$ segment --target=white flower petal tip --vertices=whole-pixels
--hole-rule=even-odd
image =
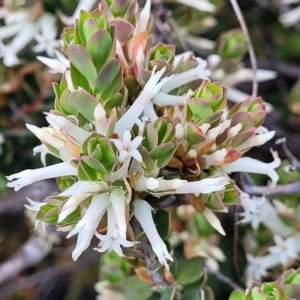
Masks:
[[[182,194],[188,194],[192,193],[196,195],[196,196],[200,194],[208,194],[216,191],[220,191],[225,189],[226,185],[230,183],[230,179],[229,181],[226,177],[219,177],[215,178],[206,178],[198,181],[188,182],[187,182],[176,190],[175,193]]]
[[[275,152],[271,150],[272,156],[273,154],[274,161],[269,163],[262,162],[258,160],[248,157],[244,157],[240,158],[232,163],[225,165],[221,166],[227,173],[238,172],[246,172],[260,174],[264,174],[268,176],[271,180],[271,187],[273,187],[277,184],[279,177],[275,169],[279,167],[281,163],[281,159],[278,156],[277,152]]]
[[[216,229],[221,235],[226,236],[226,234],[222,226],[220,221],[214,214],[211,210],[206,207],[202,214],[204,215],[204,216],[214,229]]]
[[[145,109],[150,101],[159,91],[162,87],[164,85],[170,80],[171,76],[163,78],[159,83],[159,81],[166,70],[166,66],[159,71],[155,73],[157,67],[155,66],[152,71],[151,76],[144,87],[144,88],[136,100],[121,118],[117,121],[115,128],[115,132],[121,135],[127,130],[130,130],[136,121]]]
[[[184,72],[177,74],[173,75],[173,77],[167,77],[168,79],[161,88],[162,88],[162,92],[167,93],[168,93],[177,88],[198,79],[208,79],[208,78],[211,74],[210,70],[206,69],[207,63],[206,61],[200,58],[196,58],[198,65],[194,68]],[[166,79],[165,77],[163,80]]]
[[[70,67],[68,59],[59,52],[57,51],[55,51],[56,57],[58,58],[50,58],[41,56],[37,56],[37,59],[50,68],[50,73],[57,74],[55,73],[63,74],[66,70],[66,69]]]
[[[164,265],[167,270],[170,270],[166,260],[174,261],[172,257],[169,253],[165,244],[159,235],[154,223],[151,212],[152,208],[146,201],[142,200],[135,200],[134,203],[134,214],[136,218],[141,225],[148,239],[151,244],[152,248],[158,259],[160,263]]]
[[[128,157],[132,157],[136,159],[139,163],[143,163],[143,161],[142,157],[140,153],[137,149],[141,143],[143,139],[143,137],[142,136],[138,136],[131,140],[131,134],[129,130],[126,130],[123,134],[122,140],[114,140],[115,145],[118,149],[119,153],[118,159],[120,163],[124,162],[124,160]]]

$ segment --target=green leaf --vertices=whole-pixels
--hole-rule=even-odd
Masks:
[[[186,108],[186,120],[189,121],[193,120],[196,123],[207,117],[208,117],[213,114],[213,111],[211,107],[207,101],[203,99],[199,98],[193,98],[188,100]]]
[[[103,29],[100,29],[92,35],[87,44],[86,48],[88,52],[91,56],[94,64],[98,72],[101,69],[109,55],[113,46],[113,42],[111,37],[107,31]]]
[[[97,73],[96,69],[94,65],[91,57],[87,51],[83,46],[79,45],[75,45],[70,48],[69,58],[70,62],[71,65],[91,83],[96,79]],[[72,73],[72,68],[71,70],[71,75]]]
[[[149,153],[152,159],[152,160],[156,161],[156,163],[157,167],[162,168],[166,166],[169,162],[174,154],[178,145],[177,141],[172,141],[174,142],[171,142],[160,145],[153,150]]]
[[[203,276],[204,264],[204,258],[202,257],[193,257],[193,258],[186,260],[180,261],[179,264],[177,273],[175,277],[177,283],[184,285],[192,284],[193,283],[197,281]]]
[[[176,287],[170,286],[169,286],[163,290],[161,294],[160,300],[171,300],[175,299],[176,291]]]
[[[92,168],[83,161],[79,160],[78,167],[78,178],[83,181],[96,181],[97,179],[97,174],[96,170]]]
[[[70,67],[70,71],[71,75],[72,83],[75,89],[82,88],[86,91],[89,92],[90,90],[90,85],[87,79],[71,64]]]
[[[87,165],[91,168],[95,170],[100,173],[105,173],[106,171],[106,169],[101,162],[100,162],[96,159],[92,157],[86,156],[82,156],[80,159]]]
[[[185,138],[190,145],[194,145],[204,141],[206,139],[206,135],[204,134],[199,126],[192,123],[187,123],[185,129]]]
[[[233,291],[230,295],[230,296],[228,300],[244,300],[246,299],[245,294],[243,291],[237,289]]]
[[[153,291],[151,286],[143,282],[136,276],[128,276],[124,281],[123,285],[126,292],[126,299],[135,300],[139,300],[146,299],[151,295]]]
[[[90,121],[94,121],[95,119],[94,115],[94,111],[96,107],[99,103],[95,98],[88,93],[82,90],[77,90],[73,92],[70,95],[69,101],[72,107],[83,115],[86,119]]]
[[[192,290],[182,293],[184,294],[181,296],[181,300],[203,300],[200,293],[199,289],[195,290],[196,289]]]
[[[77,26],[76,24],[75,29],[76,35],[75,33],[76,40],[76,44],[79,43],[85,46],[87,41],[84,29],[84,24],[87,19],[91,19],[92,15],[88,12],[83,10],[81,10],[79,15],[78,17]]]
[[[98,29],[97,21],[93,19],[89,18],[83,22],[83,29],[82,27],[84,37],[87,44],[91,37]]]
[[[94,82],[94,92],[98,94],[100,94],[102,99],[107,100],[117,93],[121,87],[122,83],[122,72],[119,59],[115,58],[112,58],[112,59],[108,61],[100,71],[97,76]]]
[[[154,218],[154,222],[161,238],[164,240],[165,240],[168,238],[170,231],[171,217],[169,212],[164,209],[158,209],[155,214]]]
[[[154,125],[156,128],[158,132],[158,144],[160,144],[172,141],[174,139],[175,133],[175,126],[172,119],[168,116],[163,116],[165,117],[161,117],[156,120],[155,119]]]
[[[155,148],[158,144],[158,134],[157,130],[152,122],[149,122],[146,126],[145,128],[144,135],[145,138],[143,139],[142,144],[149,152]]]

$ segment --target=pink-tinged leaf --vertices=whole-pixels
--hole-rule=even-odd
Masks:
[[[98,72],[101,69],[109,57],[109,55],[111,52],[113,46],[113,42],[112,38],[108,32],[104,29],[99,29],[93,34],[89,40],[88,40],[86,49],[91,56],[94,64]]]
[[[75,91],[70,94],[69,101],[71,105],[74,109],[82,114],[86,119],[90,121],[94,121],[95,120],[94,113],[96,107],[99,103],[94,97],[82,90],[79,90]]]
[[[134,29],[133,25],[125,20],[120,18],[113,19],[115,20],[110,21],[110,25],[116,27],[116,35],[118,40],[122,43],[124,43],[129,37],[132,33],[133,33]]]
[[[185,129],[185,138],[190,145],[194,145],[204,141],[206,139],[206,135],[203,132],[200,127],[192,123],[187,123]]]
[[[69,59],[72,66],[90,82],[94,81],[97,75],[96,69],[94,65],[91,57],[87,51],[83,46],[79,45],[75,45],[70,48],[70,50]]]
[[[240,152],[234,149],[229,149],[231,150],[228,150],[223,162],[223,164],[228,164],[233,162],[240,158],[243,155]]]
[[[239,112],[234,113],[231,118],[231,127],[232,127],[238,124],[242,124],[242,128],[241,131],[246,131],[254,127],[254,122],[252,114],[248,112],[243,112],[239,111]]]
[[[252,128],[248,130],[240,133],[235,136],[232,140],[230,144],[231,147],[234,148],[238,147],[240,145],[250,138],[254,133],[255,135],[255,128]]]
[[[107,100],[117,93],[121,87],[122,83],[122,72],[119,59],[115,58],[113,58],[109,61],[108,61],[100,71],[96,78],[94,82],[94,92],[101,95],[104,99],[105,100]]]
[[[192,98],[188,100],[186,108],[186,115],[185,117],[187,121],[191,121],[192,119],[195,123],[199,123],[203,119],[208,117],[213,114],[213,111],[211,107],[208,102],[204,99],[200,98]]]

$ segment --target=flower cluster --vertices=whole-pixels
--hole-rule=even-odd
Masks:
[[[248,98],[228,109],[227,104],[227,89],[220,82],[210,82],[209,78],[212,73],[205,60],[194,56],[190,51],[176,56],[174,46],[162,44],[152,46],[153,21],[150,12],[151,1],[147,0],[143,9],[139,9],[136,1],[130,0],[116,2],[102,0],[99,6],[91,12],[81,10],[73,27],[66,27],[62,35],[62,49],[66,57],[57,51],[57,60],[47,60],[40,58],[55,71],[63,74],[60,82],[53,85],[55,94],[54,109],[45,115],[49,126],[42,128],[27,124],[27,128],[41,141],[41,145],[34,148],[34,153],[40,153],[44,168],[23,171],[7,177],[9,186],[17,190],[36,181],[56,177],[61,193],[47,197],[41,206],[31,201],[34,211],[38,207],[37,219],[43,222],[57,224],[58,230],[69,232],[67,238],[77,235],[77,243],[72,255],[74,261],[88,248],[94,236],[100,241],[95,250],[100,252],[113,251],[125,257],[129,248],[140,251],[137,222],[141,225],[159,262],[168,269],[168,261],[173,261],[170,249],[165,241],[169,237],[160,235],[154,212],[171,195],[186,194],[189,202],[220,233],[225,234],[220,222],[213,212],[226,212],[229,205],[241,203],[245,210],[245,220],[251,219],[251,213],[255,212],[256,203],[252,203],[229,176],[233,172],[249,172],[267,175],[275,186],[278,179],[275,169],[281,164],[277,154],[273,153],[274,161],[269,163],[243,156],[250,148],[262,145],[273,137],[274,133],[261,126],[266,114],[265,106],[261,98]],[[47,154],[60,158],[62,162],[46,167]],[[222,253],[215,248],[215,257],[223,259]],[[175,200],[180,204],[180,196]]]
[[[2,26],[0,30],[0,56],[3,60],[3,65],[10,67],[19,64],[20,62],[18,55],[32,40],[36,40],[36,45],[32,48],[34,52],[41,52],[45,51],[49,56],[53,56],[56,49],[60,46],[60,42],[56,38],[57,34],[56,25],[56,18],[52,14],[43,12],[38,3],[30,9],[9,7],[9,5],[4,5],[0,10],[0,19],[4,19],[5,26]],[[4,43],[8,38],[11,40],[8,43]]]

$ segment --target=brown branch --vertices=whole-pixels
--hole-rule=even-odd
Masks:
[[[233,289],[238,289],[243,291],[244,289],[237,284],[228,277],[222,273],[218,271],[215,271],[207,267],[204,269],[208,272],[207,273],[213,276],[219,280],[225,283]]]
[[[55,238],[55,234],[53,228],[49,226],[46,235],[48,236],[42,236],[37,233],[32,235],[26,243],[24,243],[19,251],[6,261],[0,265],[0,284],[5,283],[19,274],[25,269],[35,265],[45,258],[52,249],[53,241]]]
[[[27,197],[35,201],[41,201],[45,198],[50,195],[54,192],[58,192],[57,186],[54,180],[45,180],[36,182],[29,186],[23,188],[17,192],[12,191],[8,197],[0,197],[0,216],[5,215],[21,215],[24,211],[24,204],[29,204],[25,197]]]
[[[245,185],[243,185],[242,190],[252,196],[260,196],[264,195],[269,196],[276,196],[285,195],[296,194],[300,193],[300,182],[296,182],[292,183],[283,185],[278,185],[274,187],[266,186]]]
[[[158,273],[156,269],[153,269],[154,256],[151,249],[151,245],[148,239],[143,239],[140,244],[142,252],[143,252],[146,264],[146,267],[150,274],[153,281],[158,288],[163,289],[168,285],[168,284],[164,278]],[[141,227],[137,220],[133,217],[131,223],[136,234],[140,234],[142,231]]]
[[[280,138],[282,139],[278,139],[275,143],[278,145],[281,145],[284,153],[286,157],[291,164],[293,166],[291,166],[293,171],[297,171],[300,172],[300,161],[293,155],[289,149],[286,144],[286,138]]]

